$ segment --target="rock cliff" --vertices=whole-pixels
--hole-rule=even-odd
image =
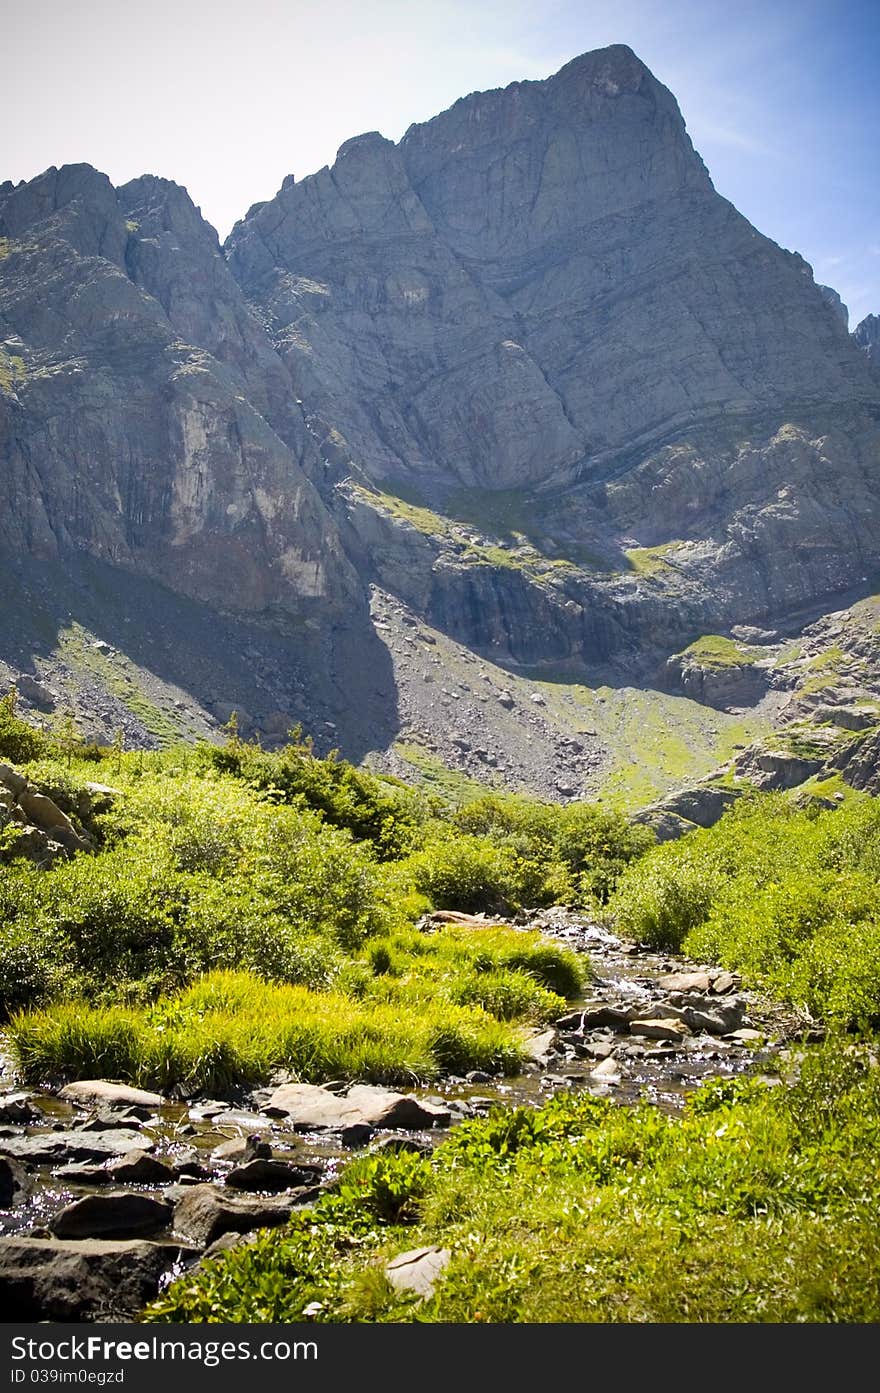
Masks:
[[[76,705],[76,643],[112,630],[113,648],[147,673],[152,701],[186,708],[185,734],[244,706],[268,739],[298,716],[346,750],[398,765],[394,738],[415,735],[451,762],[467,747],[480,770],[477,704],[450,745],[449,713],[424,698],[433,673],[410,658],[400,616],[446,644],[444,662],[469,666],[475,652],[515,693],[484,741],[487,761],[545,789],[580,788],[585,769],[608,765],[610,733],[568,728],[551,706],[536,714],[519,682],[536,672],[565,686],[685,693],[709,717],[747,707],[769,711],[776,698],[761,663],[729,664],[695,642],[756,624],[792,636],[826,612],[880,589],[880,385],[876,315],[848,334],[845,308],[798,254],[775,246],[716,192],[674,99],[630,50],[620,45],[579,56],[550,78],[471,95],[393,143],[374,131],[345,142],[334,163],[249,210],[222,246],[182,187],[148,175],[117,189],[87,164],[50,170],[25,185],[0,184],[0,537],[16,594],[34,596],[35,575],[54,593],[76,575],[75,636],[56,600],[39,599],[65,641],[62,656],[44,633],[28,652],[27,624],[0,626],[0,670]],[[579,758],[541,782],[538,750],[564,752],[573,738]],[[124,599],[135,596],[163,625],[137,615],[137,647],[126,641]],[[101,679],[117,712],[121,694],[89,650],[88,682]],[[376,594],[393,618],[394,643],[376,621]]]

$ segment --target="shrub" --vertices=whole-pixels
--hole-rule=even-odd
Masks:
[[[19,764],[39,758],[49,751],[50,743],[44,735],[16,716],[17,691],[13,688],[6,696],[0,699],[0,758]]]

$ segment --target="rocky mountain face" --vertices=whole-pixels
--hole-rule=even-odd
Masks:
[[[880,372],[880,315],[872,314],[866,317],[857,327],[853,335],[855,341],[865,354],[875,371]]]
[[[298,613],[330,612],[358,601],[359,582],[342,551],[336,529],[307,475],[307,433],[293,403],[284,370],[230,277],[216,238],[181,188],[157,179],[139,179],[119,190],[87,165],[48,171],[27,185],[0,186],[0,366],[3,388],[0,423],[6,497],[0,515],[0,535],[9,551],[54,558],[78,551],[154,577],[182,593],[235,610],[262,610],[274,604]]]
[[[251,209],[223,246],[180,186],[148,175],[117,189],[87,165],[52,169],[26,185],[0,184],[0,529],[11,596],[0,641],[0,677],[28,678],[73,706],[85,690],[106,692],[104,726],[117,719],[125,685],[92,661],[105,627],[168,722],[194,734],[236,706],[270,739],[298,716],[349,752],[400,766],[396,746],[412,737],[445,761],[479,774],[471,755],[544,791],[582,793],[608,764],[611,730],[580,728],[519,684],[541,677],[563,692],[621,689],[677,694],[703,709],[775,711],[773,690],[746,661],[742,679],[701,669],[688,645],[742,626],[791,633],[880,586],[880,405],[876,315],[848,334],[845,308],[802,259],[761,236],[714,188],[672,96],[625,46],[577,57],[552,78],[469,96],[393,143],[374,132],[346,142],[333,164]],[[512,697],[480,743],[479,685],[468,721],[428,699],[438,643],[452,666],[481,662],[494,691]],[[44,616],[31,648],[23,608]]]

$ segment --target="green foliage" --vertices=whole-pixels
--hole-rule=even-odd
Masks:
[[[320,760],[313,753],[311,744],[298,727],[290,731],[290,743],[275,755],[241,741],[234,730],[223,747],[200,746],[201,759],[210,767],[227,772],[265,793],[273,802],[283,802],[317,811],[331,825],[348,831],[357,840],[370,842],[380,860],[402,855],[414,845],[426,811],[419,798],[401,784],[379,778],[332,755]]]
[[[525,905],[538,906],[561,902],[585,905],[604,903],[627,863],[641,855],[655,840],[649,829],[630,824],[621,815],[584,804],[561,806],[512,795],[488,794],[461,807],[452,817],[450,825],[438,827],[408,863],[416,885],[440,907],[503,912]]]
[[[798,810],[779,795],[743,801],[712,828],[655,849],[625,874],[611,905],[623,930],[659,948],[683,949],[695,958],[723,963],[814,1017],[824,1017],[848,1025],[880,1023],[880,907],[876,887],[880,861],[880,809],[871,799],[829,811]]]
[[[49,746],[46,737],[18,717],[16,713],[17,692],[13,687],[4,698],[0,698],[0,758],[18,764],[39,758],[48,751]]]

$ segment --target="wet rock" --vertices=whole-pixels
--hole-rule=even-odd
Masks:
[[[321,1178],[321,1167],[317,1165],[294,1165],[284,1161],[256,1158],[229,1172],[225,1178],[225,1184],[235,1189],[252,1192],[289,1190],[313,1185]]]
[[[390,1283],[397,1291],[414,1293],[422,1299],[428,1299],[433,1295],[436,1282],[451,1259],[451,1250],[428,1246],[398,1254],[386,1267],[386,1275]]]
[[[601,1006],[587,1010],[583,1014],[583,1027],[584,1031],[600,1028],[609,1028],[615,1032],[622,1033],[628,1031],[632,1013],[631,1008]]]
[[[148,1185],[167,1184],[173,1182],[177,1176],[177,1170],[166,1161],[157,1158],[142,1150],[133,1150],[111,1162],[107,1168],[109,1176],[115,1181],[121,1181],[127,1184],[141,1184]]]
[[[28,1175],[24,1168],[16,1162],[4,1157],[0,1157],[0,1210],[7,1210],[12,1208],[25,1198],[30,1189],[30,1183]]]
[[[177,1203],[174,1213],[173,1226],[175,1231],[201,1247],[211,1244],[224,1233],[231,1232],[243,1233],[260,1228],[274,1227],[286,1222],[296,1206],[315,1196],[319,1192],[314,1189],[304,1189],[281,1198],[249,1198],[229,1195],[209,1184],[199,1184],[191,1188]]]
[[[711,983],[709,972],[681,972],[661,977],[658,981],[658,985],[663,991],[672,992],[686,992],[693,991],[704,992],[709,991]]]
[[[121,1125],[126,1124],[137,1126],[144,1120],[135,1109],[128,1107],[119,1111],[102,1111],[90,1117],[79,1123],[77,1129],[87,1131],[101,1131],[118,1129]],[[140,1112],[147,1112],[145,1108]]]
[[[52,1170],[52,1176],[58,1179],[70,1181],[76,1184],[91,1185],[102,1185],[110,1183],[110,1174],[104,1165],[97,1165],[87,1162],[75,1162],[58,1167]]]
[[[573,1011],[561,1017],[554,1022],[554,1025],[557,1030],[578,1032],[583,1028],[583,1021],[584,1015],[583,1011]]]
[[[601,1082],[610,1084],[621,1081],[622,1075],[620,1065],[614,1057],[609,1055],[594,1067],[591,1071],[591,1078]]]
[[[117,1194],[86,1196],[71,1203],[54,1216],[49,1224],[50,1231],[58,1238],[124,1238],[141,1237],[155,1233],[167,1226],[173,1213],[173,1206],[169,1201],[138,1193],[121,1192]]]
[[[144,1146],[144,1139],[139,1133],[125,1129],[92,1133],[73,1131],[46,1132],[0,1140],[0,1153],[35,1164],[53,1165],[79,1161],[103,1161]]]
[[[734,991],[739,985],[739,978],[728,972],[724,971],[719,973],[713,977],[711,984],[711,992],[717,995],[723,995]]]
[[[546,1064],[555,1053],[558,1041],[555,1030],[546,1030],[533,1033],[524,1040],[523,1049],[525,1057],[541,1065]]]
[[[354,1149],[367,1144],[372,1138],[375,1132],[374,1128],[368,1124],[357,1122],[342,1129],[341,1136],[342,1145],[347,1148]]]
[[[41,1116],[40,1111],[33,1106],[27,1093],[22,1092],[9,1094],[0,1099],[0,1125],[25,1125],[38,1120]]]
[[[165,1100],[159,1094],[135,1088],[128,1085],[97,1079],[99,1080],[81,1080],[68,1084],[60,1090],[59,1096],[66,1101],[84,1106],[119,1107],[141,1106],[154,1109],[162,1105]]]
[[[244,1138],[234,1138],[219,1144],[212,1152],[212,1160],[219,1161],[245,1162],[257,1158],[268,1160],[272,1155],[272,1148],[270,1144],[254,1134]]]
[[[484,1071],[478,1070],[473,1070],[468,1072],[465,1076],[467,1082],[475,1084],[484,1084],[492,1082],[492,1076]]]
[[[320,1086],[307,1084],[287,1084],[274,1092],[264,1110],[271,1116],[286,1116],[297,1129],[339,1129],[359,1123],[378,1128],[397,1127],[415,1129],[449,1125],[449,1112],[426,1103],[411,1095],[402,1095],[369,1085],[355,1085],[344,1095],[335,1094]]]
[[[429,1141],[396,1135],[389,1135],[378,1140],[372,1148],[373,1152],[389,1152],[396,1153],[405,1152],[425,1156],[431,1155],[434,1149],[433,1144]]]
[[[661,1019],[636,1020],[631,1023],[630,1028],[632,1034],[646,1039],[679,1043],[689,1034],[688,1026],[682,1021],[670,1017]]]
[[[742,1044],[759,1043],[764,1039],[763,1033],[755,1029],[743,1027],[729,1033],[725,1038]]]
[[[51,1239],[8,1237],[0,1239],[0,1303],[5,1321],[74,1321],[87,1319],[120,1320],[135,1316],[157,1293],[161,1275],[179,1258],[178,1248],[139,1241],[117,1242],[93,1239],[63,1242]]]

